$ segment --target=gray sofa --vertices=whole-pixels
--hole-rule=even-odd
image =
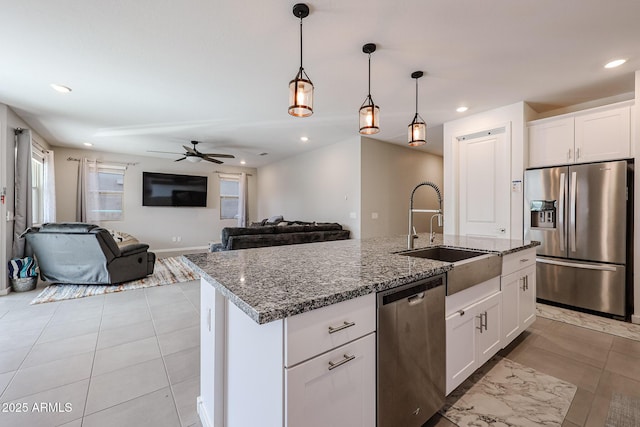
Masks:
[[[29,249],[35,254],[39,267],[41,279],[48,282],[62,283],[111,285],[143,278],[153,273],[156,255],[148,250],[148,244],[134,243],[120,247],[109,231],[94,224],[78,223],[48,223],[38,227],[32,227],[24,233]]]
[[[348,239],[350,234],[349,230],[344,230],[339,223],[313,223],[298,221],[286,221],[282,220],[275,223],[256,223],[249,227],[225,227],[221,234],[221,243],[213,244],[210,249],[212,252],[283,245],[308,243]]]

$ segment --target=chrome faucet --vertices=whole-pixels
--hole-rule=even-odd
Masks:
[[[432,221],[433,217],[437,217],[439,226],[442,226],[442,201],[441,192],[437,185],[429,181],[421,182],[412,190],[410,198],[409,220],[408,241],[408,249],[414,249],[414,240],[417,236],[413,224],[413,213],[436,213],[431,217],[430,232],[430,243],[433,243],[435,235],[432,230]],[[439,209],[435,210],[431,209],[414,209],[413,204],[414,195],[417,189],[422,186],[431,186],[436,192],[439,204]]]

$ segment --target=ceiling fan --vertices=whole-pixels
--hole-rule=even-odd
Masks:
[[[224,158],[235,158],[235,156],[227,154],[205,153],[199,152],[196,147],[199,141],[191,141],[193,148],[183,145],[185,152],[181,153],[158,151],[148,150],[148,152],[162,153],[171,154],[181,154],[184,156],[182,158],[175,160],[176,162],[181,161],[186,159],[191,162],[198,162],[204,160],[215,163],[220,164],[225,163],[213,157]]]

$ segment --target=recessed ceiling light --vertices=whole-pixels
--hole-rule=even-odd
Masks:
[[[300,139],[302,142],[306,142],[310,139],[309,138],[305,136],[301,136],[303,137],[300,137]]]
[[[241,160],[240,163],[240,164],[245,165],[246,163],[246,161],[245,160]]]
[[[625,63],[626,61],[626,59],[617,59],[607,63],[604,67],[607,68],[615,68]]]
[[[94,145],[91,143],[86,142],[82,144],[88,147],[90,147]]]
[[[52,83],[50,86],[55,90],[58,92],[63,93],[68,93],[72,91],[72,89],[66,86]]]
[[[456,109],[456,111],[462,113],[462,112],[466,112],[468,109],[469,108],[465,106],[461,106]]]

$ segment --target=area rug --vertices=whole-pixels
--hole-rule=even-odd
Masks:
[[[103,285],[61,284],[56,284],[50,285],[41,292],[30,304],[37,304],[111,293],[143,288],[166,285],[191,281],[200,278],[180,257],[170,257],[156,260],[153,274],[145,278],[116,285],[107,286]]]
[[[495,426],[524,427],[561,426],[576,392],[576,386],[499,356],[495,356],[449,395],[441,411],[441,415],[460,427]]]
[[[536,308],[537,315],[545,318],[558,321],[617,336],[633,340],[640,341],[640,325],[633,324],[599,316],[589,314],[549,305],[537,303]]]
[[[610,405],[605,427],[637,427],[640,423],[640,399],[633,397],[617,393],[613,393],[611,399]]]

